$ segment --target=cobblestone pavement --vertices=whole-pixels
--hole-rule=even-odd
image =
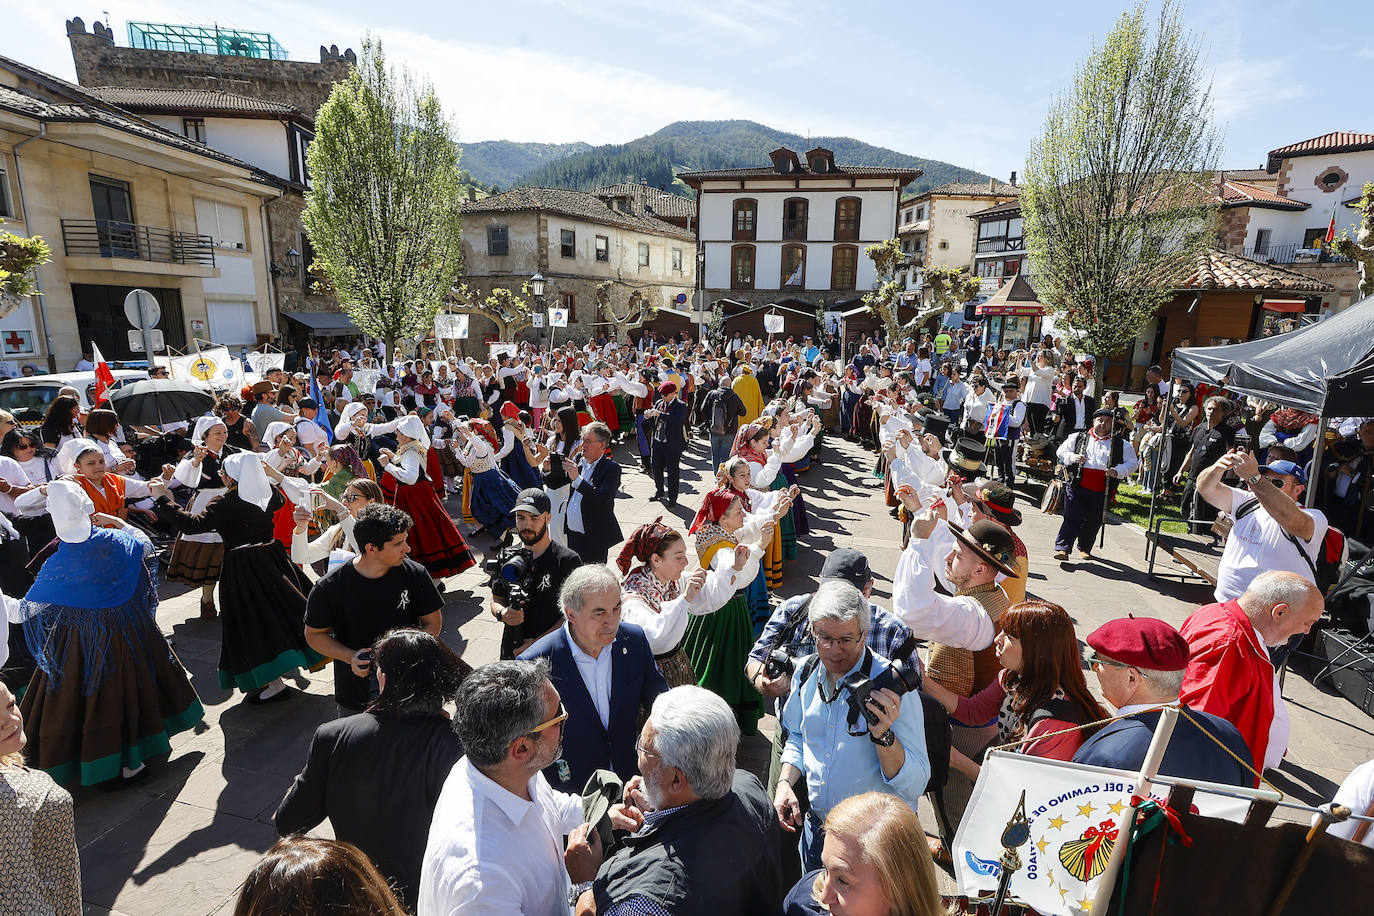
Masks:
[[[260,708],[242,705],[242,694],[229,694],[218,687],[214,668],[219,650],[219,623],[197,620],[197,594],[166,586],[157,617],[165,632],[171,633],[206,707],[206,722],[196,731],[175,737],[171,756],[140,785],[115,793],[84,790],[77,793],[76,822],[87,914],[161,915],[231,913],[239,886],[257,859],[276,840],[271,814],[303,761],[314,727],[335,715],[329,670],[294,680],[300,694],[283,703]],[[1031,552],[1031,593],[1064,605],[1077,621],[1080,637],[1107,620],[1130,613],[1158,616],[1178,625],[1196,605],[1210,601],[1209,591],[1194,585],[1145,579],[1139,531],[1123,525],[1109,526],[1105,546],[1094,560],[1056,564],[1048,559],[1058,519],[1043,515],[1028,501],[1040,488],[1022,490],[1024,523],[1018,531]],[[783,597],[811,590],[826,552],[839,546],[863,549],[879,576],[874,599],[887,606],[899,550],[897,523],[888,516],[870,454],[831,435],[823,461],[800,478],[814,527],[797,560],[786,567]],[[1293,739],[1288,760],[1268,777],[1285,792],[1302,801],[1326,801],[1350,768],[1374,756],[1374,721],[1343,699],[1290,674],[1284,690],[1293,716]],[[615,450],[625,468],[624,491],[617,513],[625,532],[660,515],[673,515],[684,532],[709,480],[706,443],[698,438],[683,463],[684,505],[670,511],[649,499],[653,486],[625,446]],[[447,581],[444,636],[474,666],[498,657],[499,624],[483,611],[484,577],[476,568]],[[740,762],[756,772],[767,771],[768,738],[756,737],[741,746]],[[479,556],[491,548],[490,538],[475,538],[471,545]],[[329,836],[327,822],[317,833]]]

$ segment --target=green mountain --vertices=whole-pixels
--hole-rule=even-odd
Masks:
[[[521,175],[517,181],[497,181],[502,188],[515,185],[558,187],[585,190],[626,181],[646,180],[649,185],[686,194],[689,190],[674,178],[678,171],[768,165],[768,153],[782,145],[801,153],[818,145],[834,151],[837,164],[922,169],[925,174],[906,190],[917,193],[954,181],[986,181],[989,176],[942,161],[921,158],[845,137],[805,137],[748,121],[679,121],[649,135],[624,144],[592,147],[543,162]],[[468,155],[462,163],[478,181],[491,183]]]
[[[503,140],[462,143],[461,167],[469,172],[473,180],[485,187],[509,188],[523,175],[566,157],[592,149],[591,145],[583,142],[561,143],[523,143]]]

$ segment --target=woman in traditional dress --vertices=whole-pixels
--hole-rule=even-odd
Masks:
[[[453,411],[455,417],[480,417],[481,405],[481,388],[473,370],[465,361],[457,364],[457,375],[454,386],[455,396]]]
[[[191,728],[203,718],[204,709],[183,668],[156,625],[157,585],[155,550],[147,537],[115,516],[99,513],[80,483],[63,479],[44,486],[47,508],[62,543],[42,567],[20,606],[28,644],[38,664],[21,707],[31,735],[29,759],[63,785],[91,785],[139,775],[147,758],[170,751],[170,736]]]
[[[211,500],[226,491],[221,472],[223,461],[241,450],[227,444],[228,429],[223,419],[207,415],[197,419],[191,438],[193,448],[176,467],[173,478],[176,483],[196,491],[188,508],[191,515],[202,513]],[[224,544],[219,534],[212,529],[190,533],[183,529],[174,546],[169,564],[165,572],[166,580],[201,587],[200,619],[215,619],[217,612],[214,598],[215,584],[219,580],[224,559]]]
[[[407,534],[411,558],[425,567],[436,580],[457,574],[476,564],[471,551],[436,494],[435,488],[426,474],[425,465],[430,442],[419,417],[406,415],[397,422],[398,450],[381,449],[378,460],[384,472],[379,481],[388,503],[407,512],[414,522]]]
[[[547,455],[543,463],[544,487],[551,504],[549,530],[552,539],[563,545],[567,546],[566,512],[571,493],[571,481],[562,465],[562,458],[570,458],[574,460],[580,446],[580,430],[575,409],[565,403],[554,412],[553,431],[545,443]]]
[[[793,530],[792,553],[787,553],[786,526],[784,521],[784,562],[796,557],[796,537],[809,536],[810,530],[804,500],[796,483],[799,466],[802,462],[809,462],[809,455],[820,428],[820,419],[812,412],[794,419],[785,404],[779,404],[772,431],[776,434],[773,448],[781,459],[780,473],[781,483],[775,478],[773,489],[794,488],[793,501],[790,517]]]
[[[538,454],[542,447],[532,444],[528,427],[521,421],[519,408],[512,402],[508,401],[500,407],[503,420],[500,430],[503,442],[497,453],[497,459],[501,468],[520,490],[543,486],[538,468],[547,456]]]
[[[366,405],[360,401],[352,401],[345,406],[335,427],[335,444],[348,444],[354,448],[370,476],[376,479],[380,473],[376,467],[376,461],[378,445],[373,442],[373,437],[394,433],[401,418],[382,423],[369,423]]]
[[[519,487],[497,466],[496,455],[498,440],[494,428],[484,420],[475,419],[464,424],[460,423],[453,445],[460,461],[470,473],[468,505],[475,520],[481,523],[478,534],[489,533],[498,538],[515,523],[511,513],[518,499]]]
[[[248,694],[247,702],[258,704],[286,697],[288,691],[280,676],[298,668],[321,669],[327,660],[305,644],[303,618],[310,581],[290,561],[284,546],[273,537],[273,514],[286,503],[281,491],[269,483],[268,476],[280,482],[280,473],[264,464],[259,455],[239,452],[224,459],[222,473],[225,489],[197,513],[177,509],[177,525],[185,533],[218,532],[225,548],[220,592],[223,620],[218,678],[220,686],[227,690],[238,689]]]
[[[771,516],[746,515],[742,498],[730,488],[718,488],[707,493],[689,531],[693,536],[700,566],[712,572],[722,567],[736,568],[732,578],[737,590],[714,614],[690,617],[682,644],[699,685],[716,693],[732,707],[743,734],[755,734],[762,709],[760,695],[745,674],[745,664],[755,636],[744,590],[757,574],[756,565],[766,543],[771,540],[775,523]],[[786,505],[785,500],[778,500],[778,506]]]
[[[268,450],[261,457],[265,464],[279,472],[284,479],[283,494],[286,503],[274,514],[274,537],[289,549],[293,538],[295,509],[298,504],[302,503],[311,479],[320,466],[319,459],[307,455],[296,443],[296,434],[292,425],[286,422],[278,421],[268,425],[262,439]],[[288,488],[285,484],[288,480],[296,485]]]
[[[96,512],[124,521],[127,517],[126,499],[132,500],[161,497],[166,491],[166,483],[172,476],[172,467],[164,468],[163,475],[148,482],[108,472],[105,452],[96,441],[85,438],[67,440],[59,451],[58,459],[59,467],[64,475],[80,485],[94,504]],[[29,516],[44,512],[43,493],[31,490],[16,500],[16,508],[22,515]],[[102,527],[117,527],[105,523]]]
[[[723,563],[709,571],[701,567],[687,574],[688,558],[685,540],[679,532],[662,524],[661,518],[635,529],[616,560],[622,574],[622,619],[643,628],[659,668],[670,688],[697,682],[691,664],[681,645],[691,617],[712,614],[725,606],[746,583],[744,574],[750,571],[749,548],[738,547],[731,563]],[[631,572],[631,566],[637,561],[640,565]]]
[[[800,491],[794,486],[785,492],[776,490],[762,491],[751,486],[751,465],[744,457],[734,456],[723,463],[717,473],[717,486],[730,488],[742,498],[745,512],[763,516],[771,516],[777,500],[784,496],[795,498]],[[746,585],[746,597],[756,633],[760,632],[772,612],[764,565],[770,552],[780,555],[780,544],[771,538],[765,546],[764,556],[754,580]]]
[[[613,374],[613,367],[607,363],[602,363],[586,379],[589,406],[595,419],[605,424],[610,430],[614,439],[619,437],[620,427],[619,414],[612,393],[619,388]]]
[[[384,490],[374,481],[364,477],[351,480],[344,489],[339,500],[335,500],[321,488],[312,488],[312,494],[319,498],[324,508],[331,510],[339,520],[313,540],[309,538],[309,526],[312,516],[305,508],[297,506],[294,515],[295,526],[291,545],[291,560],[299,566],[311,565],[321,560],[330,559],[332,567],[346,558],[335,553],[340,551],[355,555],[360,553],[352,534],[357,513],[368,505],[385,501]]]
[[[771,424],[771,418],[761,418],[760,421],[741,427],[736,437],[731,457],[741,457],[750,463],[750,486],[759,491],[779,490],[787,488],[786,479],[780,474],[781,455],[768,449]],[[783,517],[774,530],[771,543],[767,546],[763,562],[768,589],[781,588],[783,562],[796,556],[795,530],[789,514]]]

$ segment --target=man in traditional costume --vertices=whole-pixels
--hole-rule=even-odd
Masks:
[[[1114,412],[1109,408],[1099,408],[1092,414],[1092,428],[1069,436],[1060,446],[1056,454],[1059,463],[1069,470],[1070,479],[1065,489],[1064,519],[1056,537],[1054,559],[1065,560],[1076,539],[1080,557],[1087,559],[1091,557],[1093,543],[1104,521],[1104,509],[1110,493],[1115,491],[1114,481],[1129,475],[1139,465],[1134,450],[1122,431],[1113,431]]]

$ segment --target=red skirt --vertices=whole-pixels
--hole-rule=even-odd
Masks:
[[[438,498],[430,481],[421,480],[409,485],[399,484],[392,474],[383,474],[380,483],[388,503],[407,512],[411,516],[413,524],[408,533],[410,558],[424,566],[435,577],[445,577],[459,573],[475,565],[475,560],[467,544]]]
[[[595,396],[590,399],[589,404],[591,410],[598,420],[606,424],[612,432],[619,431],[620,427],[618,411],[612,395],[604,393]]]

